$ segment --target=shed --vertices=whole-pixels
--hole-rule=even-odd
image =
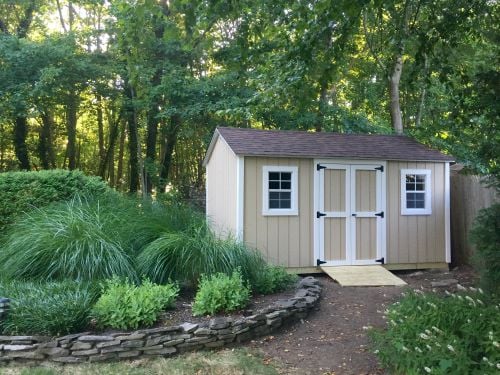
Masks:
[[[232,235],[260,251],[270,263],[282,265],[295,272],[315,272],[320,264],[327,266],[383,264],[389,269],[441,268],[450,263],[450,200],[449,167],[453,158],[419,143],[410,137],[398,135],[370,135],[247,129],[220,127],[215,130],[204,161],[206,169],[206,213],[213,229],[221,235]]]

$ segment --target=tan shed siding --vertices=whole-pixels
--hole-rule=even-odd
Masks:
[[[387,165],[387,264],[396,263],[400,264],[407,263],[434,263],[445,262],[445,172],[445,164],[428,162],[400,162],[390,161]],[[431,169],[431,197],[432,215],[401,215],[401,169]]]
[[[260,250],[269,262],[289,267],[308,267],[312,265],[313,251],[313,163],[311,159],[283,158],[245,157],[245,164],[244,189],[245,193],[244,204],[244,240],[247,244]],[[264,166],[298,166],[298,202],[299,216],[262,216],[263,201],[262,192],[263,188],[262,171]]]
[[[237,168],[238,158],[230,149],[224,141],[219,137],[216,142],[211,156],[206,168],[207,177],[206,208],[207,215],[213,229],[219,234],[224,236],[229,234],[236,235],[237,199]]]

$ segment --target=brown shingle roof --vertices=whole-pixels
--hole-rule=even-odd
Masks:
[[[216,131],[220,134],[231,148],[237,155],[260,156],[295,157],[339,158],[366,159],[426,161],[455,161],[452,157],[443,154],[422,144],[407,136],[390,135],[341,134],[326,132],[315,132],[248,129],[220,127]],[[211,149],[208,150],[206,162],[210,156]]]

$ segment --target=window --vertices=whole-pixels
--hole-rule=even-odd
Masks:
[[[423,169],[401,169],[401,215],[429,215],[432,213],[431,206],[431,171]]]
[[[297,182],[298,168],[286,166],[263,166],[263,215],[271,216],[274,215],[298,215],[297,190]]]

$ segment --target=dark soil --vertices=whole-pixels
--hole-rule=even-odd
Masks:
[[[171,326],[181,324],[185,322],[198,323],[208,322],[211,317],[231,317],[236,320],[245,316],[252,315],[253,311],[267,307],[271,305],[276,301],[282,299],[287,299],[294,296],[295,290],[292,288],[281,293],[266,295],[256,295],[252,297],[245,309],[228,313],[218,313],[212,316],[192,316],[192,306],[194,299],[194,292],[189,290],[183,290],[180,295],[176,300],[174,308],[165,312],[157,325],[160,326]]]
[[[386,374],[380,367],[370,347],[367,332],[367,326],[385,327],[383,314],[388,305],[398,300],[407,288],[431,290],[431,282],[452,279],[458,280],[459,284],[466,286],[474,285],[475,277],[471,270],[466,267],[449,271],[436,271],[400,272],[396,274],[408,283],[408,287],[342,287],[326,276],[317,276],[323,288],[319,310],[314,312],[304,321],[284,329],[278,333],[252,341],[250,346],[264,352],[266,361],[275,360],[284,365],[283,374]],[[455,291],[456,286],[436,288],[437,291]]]

